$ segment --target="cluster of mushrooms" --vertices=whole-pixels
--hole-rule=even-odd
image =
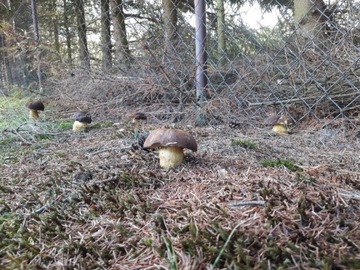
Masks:
[[[160,167],[167,169],[174,168],[182,163],[184,159],[184,149],[189,149],[196,152],[198,148],[195,138],[191,134],[179,129],[170,129],[160,128],[162,129],[157,129],[150,132],[145,141],[143,147],[145,149],[159,149],[159,153]],[[86,112],[81,111],[73,114],[72,118],[75,120],[72,128],[74,132],[78,132],[85,131],[92,120],[91,115]],[[45,107],[41,101],[32,101],[26,104],[26,106],[30,111],[28,116],[32,119],[39,119],[39,111],[44,111]],[[147,120],[147,115],[141,112],[138,112],[133,115],[132,120],[133,123],[139,123]]]
[[[146,149],[159,149],[159,153],[160,167],[167,169],[173,168],[181,164],[184,159],[184,149],[189,149],[193,151],[197,151],[198,147],[197,143],[194,137],[189,133],[179,129],[170,129],[162,128],[151,131],[144,141],[143,148]],[[288,117],[275,115],[271,115],[265,120],[264,124],[272,126],[272,131],[281,134],[289,134],[289,127],[293,121]],[[81,111],[75,113],[72,117],[75,121],[72,128],[74,132],[78,132],[85,131],[92,120],[91,116],[86,112]],[[34,101],[26,104],[26,106],[30,111],[29,116],[33,119],[39,119],[39,111],[44,111],[45,107],[41,101]],[[147,115],[141,112],[138,112],[133,115],[132,120],[133,123],[137,123],[147,121]]]
[[[76,112],[72,117],[75,121],[73,125],[73,131],[77,132],[84,131],[85,131],[88,126],[92,121],[92,119],[90,115],[86,112],[79,111],[81,112]],[[26,106],[29,110],[29,115],[30,119],[34,119],[35,120],[39,119],[39,111],[44,111],[45,107],[42,101],[38,100],[36,101],[29,101],[26,105]]]

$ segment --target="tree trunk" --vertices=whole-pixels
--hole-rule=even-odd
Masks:
[[[104,72],[106,72],[110,70],[112,65],[111,44],[110,19],[109,0],[101,0],[101,39],[102,61],[102,68]]]
[[[226,55],[225,50],[226,50],[225,43],[225,15],[224,4],[224,0],[217,0],[217,24],[218,44],[218,65],[220,69],[224,64]]]
[[[10,65],[7,51],[6,40],[6,34],[2,32],[0,34],[0,86],[2,89],[6,89],[9,85],[13,84],[12,75],[12,70]],[[8,20],[5,18],[4,14],[6,14],[9,7],[6,5],[8,4],[6,0],[0,0],[0,20],[4,22]],[[3,92],[2,92],[2,94],[7,94]]]
[[[179,0],[162,0],[162,4],[164,12],[163,20],[164,22],[164,31],[165,53],[167,57],[174,55],[176,46],[175,44],[177,37],[177,22],[178,18],[177,9],[177,1]]]
[[[19,30],[23,33],[29,32],[30,33],[32,26],[31,9],[31,5],[30,1],[15,2],[8,0],[6,4],[1,7],[9,10],[3,14],[8,16],[5,20],[12,26],[12,31],[11,36],[16,35]],[[26,53],[7,53],[7,58],[9,73],[11,73],[12,84],[27,87],[32,79],[32,76],[29,75],[29,70],[31,71],[32,64],[29,59]],[[17,46],[13,40],[7,40],[5,35],[5,44],[8,49],[13,46]],[[17,14],[21,14],[21,16],[14,16],[14,10]],[[9,15],[12,13],[11,17]]]
[[[297,30],[298,35],[301,39],[313,41],[318,44],[322,43],[326,39],[325,28],[326,16],[324,16],[324,12],[326,7],[323,0],[294,0],[294,16],[295,26]]]
[[[31,0],[32,18],[33,19],[34,39],[37,45],[36,58],[37,71],[36,71],[38,82],[38,88],[40,93],[42,93],[43,89],[42,84],[42,80],[41,61],[41,56],[40,41],[40,37],[38,21],[38,15],[37,11],[36,0]]]
[[[59,23],[58,25],[59,20],[57,11],[56,12],[53,18],[52,19],[53,31],[55,47],[56,52],[60,55],[60,48],[59,31]],[[53,9],[53,10],[57,10],[57,8],[56,4],[56,0],[52,0],[52,4],[51,5]]]
[[[75,0],[75,13],[77,21],[77,28],[79,48],[79,54],[81,65],[85,70],[89,70],[90,68],[90,58],[87,43],[87,34],[86,36],[87,29],[85,19],[84,5],[83,0]]]
[[[125,64],[126,68],[130,62],[131,57],[129,47],[126,30],[125,15],[123,9],[123,5],[122,0],[110,0],[111,11],[111,15],[114,29],[114,33],[116,58],[117,65]]]
[[[64,25],[66,41],[66,46],[67,62],[70,64],[72,64],[72,51],[71,40],[71,36],[69,26],[69,14],[68,16],[69,11],[69,7],[67,1],[68,0],[63,0],[64,11],[63,13]]]
[[[38,23],[38,16],[37,11],[36,0],[31,0],[32,19],[33,24],[34,38],[34,39],[37,43],[38,42],[40,41],[40,37]]]

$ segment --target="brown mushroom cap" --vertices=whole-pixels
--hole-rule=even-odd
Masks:
[[[31,101],[27,103],[26,106],[28,109],[33,110],[37,110],[44,111],[45,107],[43,103],[40,101]]]
[[[279,123],[280,116],[275,114],[272,115],[271,114],[268,118],[267,117],[263,123],[265,125],[275,125]]]
[[[284,124],[290,126],[292,126],[294,123],[293,119],[291,117],[287,115],[284,115],[280,117],[278,121],[279,124]]]
[[[133,115],[132,119],[137,120],[147,120],[147,115],[145,113],[141,112],[137,112]]]
[[[91,118],[90,114],[86,113],[88,112],[83,112],[82,111],[74,113],[73,117],[75,120],[76,121],[83,123],[91,124],[90,123],[92,122],[92,118]]]
[[[145,141],[143,146],[146,150],[147,148],[170,147],[174,147],[185,148],[189,149],[193,151],[197,151],[197,144],[195,138],[190,134],[182,130],[178,129],[168,129],[162,128],[164,129],[159,129],[151,131],[149,135]]]

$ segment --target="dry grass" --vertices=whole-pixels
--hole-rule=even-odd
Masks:
[[[0,263],[2,269],[360,269],[359,201],[360,197],[359,141],[354,137],[324,132],[303,130],[288,136],[276,136],[263,129],[250,128],[240,131],[221,126],[214,128],[190,128],[199,143],[199,152],[188,153],[184,164],[174,170],[166,171],[159,169],[156,153],[131,149],[135,130],[124,122],[117,125],[95,128],[84,134],[74,134],[67,130],[59,130],[51,137],[36,137],[33,129],[13,135],[12,142],[18,154],[12,159],[3,158],[0,168]],[[147,124],[144,129],[156,128],[157,124]]]

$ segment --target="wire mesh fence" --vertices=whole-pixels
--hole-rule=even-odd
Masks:
[[[199,1],[128,1],[112,0],[98,2],[80,1],[75,5],[68,1],[37,1],[41,44],[32,41],[29,33],[32,29],[31,19],[21,19],[31,16],[30,5],[5,3],[7,7],[16,11],[9,17],[3,16],[2,37],[2,88],[5,95],[14,85],[37,90],[36,82],[42,79],[45,94],[52,89],[57,89],[61,96],[69,99],[94,103],[105,103],[137,109],[151,110],[158,119],[170,122],[189,121],[202,125],[249,123],[259,126],[269,114],[284,115],[297,126],[306,126],[318,124],[320,128],[331,126],[356,129],[359,103],[359,21],[360,3],[356,1],[341,0],[337,1],[227,1],[207,2],[206,12],[201,18],[206,25],[206,38],[205,49],[207,58],[204,75],[207,82],[203,89],[198,89],[196,72],[198,67],[195,42],[196,32],[194,11]]]

